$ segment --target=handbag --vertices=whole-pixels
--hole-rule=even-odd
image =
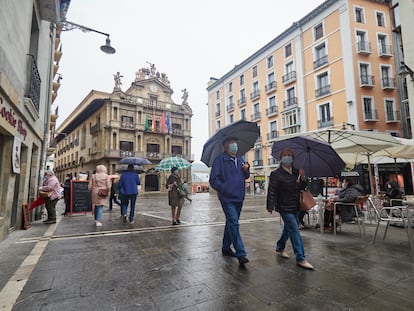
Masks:
[[[177,189],[179,194],[179,196],[183,196],[183,197],[187,195],[187,194],[183,186],[183,184],[180,184]]]
[[[311,192],[307,190],[302,190],[300,193],[299,210],[301,211],[305,211],[309,210],[315,206],[316,204],[316,202]]]
[[[103,197],[107,197],[109,194],[109,190],[105,188],[106,189],[99,189],[98,192],[98,196]]]
[[[44,191],[39,191],[39,195],[44,198],[48,198],[49,197],[52,195],[53,191],[48,191],[50,192]]]

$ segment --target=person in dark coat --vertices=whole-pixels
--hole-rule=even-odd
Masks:
[[[354,203],[358,196],[363,196],[365,193],[363,187],[357,183],[357,179],[354,177],[345,177],[343,182],[344,190],[340,191],[337,197],[329,200],[328,203],[328,207],[325,211],[324,220],[324,227],[326,231],[331,231],[330,225],[333,224],[333,204],[337,202],[350,203]],[[356,216],[353,206],[341,205],[339,203],[337,211],[341,216],[342,221],[347,222],[352,221]],[[363,212],[358,209],[359,216],[361,216]]]
[[[172,218],[172,225],[177,225],[181,224],[180,218],[181,212],[182,207],[184,203],[184,199],[185,195],[181,195],[178,188],[181,186],[181,180],[178,171],[178,167],[171,168],[171,173],[167,180],[166,185],[168,189],[168,198],[169,204],[171,208]]]
[[[63,184],[62,184],[64,195],[65,210],[63,214],[61,214],[65,216],[68,215],[70,212],[70,185],[72,178],[72,174],[70,173],[68,173],[65,178],[65,180]]]
[[[292,166],[294,155],[293,151],[289,149],[285,149],[280,152],[280,157],[281,165],[275,170],[271,172],[268,189],[266,207],[269,212],[277,211],[283,220],[283,230],[280,238],[276,244],[276,253],[287,260],[289,256],[285,249],[287,240],[290,239],[296,258],[297,265],[303,268],[312,270],[315,268],[306,260],[303,243],[300,233],[297,216],[299,209],[300,191],[305,189],[307,183],[303,169],[298,170]]]
[[[226,217],[226,222],[224,232],[222,248],[222,254],[225,256],[237,257],[241,266],[249,262],[239,230],[239,219],[245,195],[245,179],[249,178],[250,174],[250,165],[237,155],[238,147],[236,138],[230,137],[223,141],[225,151],[214,160],[210,175],[209,181],[212,188],[216,191]],[[232,244],[236,252],[231,249]]]
[[[118,183],[119,187],[119,192],[122,196],[121,203],[121,211],[124,224],[127,223],[128,217],[128,205],[130,205],[129,221],[132,225],[135,221],[134,216],[137,194],[138,196],[138,185],[140,185],[140,179],[138,175],[134,170],[134,165],[128,165],[127,171],[123,172]]]

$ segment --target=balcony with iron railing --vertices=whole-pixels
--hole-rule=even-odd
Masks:
[[[271,106],[267,108],[266,109],[266,115],[269,116],[274,115],[278,113],[278,106],[276,105],[272,105],[274,106]]]
[[[323,65],[328,64],[328,55],[323,55],[325,56],[322,56],[317,59],[313,62],[313,66],[315,70],[316,69],[323,66]]]
[[[238,99],[238,106],[241,107],[239,106],[244,106],[246,103],[246,97],[240,97],[242,98]]]
[[[123,129],[134,129],[135,127],[135,125],[133,123],[129,122],[121,122],[120,127]]]
[[[379,120],[377,118],[377,110],[373,109],[375,110],[366,111],[365,110],[363,114],[364,118],[364,121],[375,121]]]
[[[374,76],[372,75],[361,75],[360,77],[360,81],[361,87],[374,87]]]
[[[382,57],[392,57],[392,49],[391,45],[380,44],[379,47],[379,55]]]
[[[267,132],[267,140],[269,141],[277,138],[279,135],[278,131],[274,130],[272,132],[271,130],[268,134]]]
[[[251,115],[251,120],[252,122],[257,120],[261,119],[261,114],[260,112],[256,112]]]
[[[258,167],[263,166],[263,160],[253,160],[253,167]]]
[[[226,108],[227,112],[233,111],[234,109],[234,103],[229,103],[231,104],[228,104]]]
[[[216,111],[215,115],[216,117],[220,117],[221,113],[220,111]]]
[[[282,76],[282,81],[285,85],[286,84],[296,81],[296,71],[291,71]]]
[[[260,90],[258,89],[255,90],[250,93],[250,99],[252,100],[256,99],[260,97]]]
[[[391,90],[395,89],[396,85],[396,79],[394,78],[387,77],[383,77],[382,80],[382,89],[387,90]]]
[[[315,90],[315,97],[319,97],[329,95],[331,92],[330,85],[327,85],[323,86]]]
[[[39,112],[40,95],[41,85],[41,80],[36,61],[33,55],[28,54],[29,58],[28,63],[28,82],[25,94],[25,97],[30,98],[37,112]]]
[[[292,107],[297,105],[297,97],[291,97],[293,98],[289,98],[284,101],[283,102],[283,106],[285,109],[288,108]]]
[[[359,41],[357,44],[357,52],[360,54],[371,54],[371,43],[366,41]]]
[[[158,152],[147,152],[146,154],[146,158],[150,160],[152,159],[153,160],[158,160],[163,158],[163,154]]]
[[[100,130],[100,124],[98,123],[94,125],[91,125],[90,128],[90,134],[94,134],[99,132]]]
[[[134,156],[134,152],[129,150],[120,150],[119,152],[119,156],[122,158],[128,157],[132,157]]]
[[[392,123],[399,122],[401,119],[400,115],[400,111],[396,111],[392,110],[390,111],[386,111],[386,122],[388,123]]]
[[[277,83],[276,82],[276,81],[272,81],[265,85],[265,89],[266,93],[269,93],[276,90]]]
[[[274,165],[278,165],[279,163],[280,162],[276,159],[272,157],[270,158],[268,158],[268,165],[272,166]]]
[[[332,127],[334,125],[334,121],[332,116],[330,119],[320,120],[318,120],[318,129],[329,127]]]

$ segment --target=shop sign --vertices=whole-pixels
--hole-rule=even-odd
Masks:
[[[0,97],[0,117],[6,121],[8,123],[14,128],[16,128],[17,132],[23,137],[24,141],[27,135],[27,131],[25,127],[23,125],[23,121],[19,118],[16,119],[16,114],[11,107],[7,108],[5,104],[5,100],[1,95]]]

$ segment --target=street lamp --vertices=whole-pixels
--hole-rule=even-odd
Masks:
[[[409,66],[404,63],[406,62],[401,61],[400,63],[399,74],[398,72],[399,77],[404,78],[408,75],[410,76],[411,80],[414,80],[414,72]]]
[[[112,47],[110,43],[109,34],[90,28],[85,26],[68,21],[63,21],[59,24],[61,25],[61,30],[63,31],[67,31],[75,29],[78,29],[84,32],[95,32],[106,36],[106,42],[104,46],[103,44],[100,48],[104,53],[109,54],[113,54],[117,51]]]

